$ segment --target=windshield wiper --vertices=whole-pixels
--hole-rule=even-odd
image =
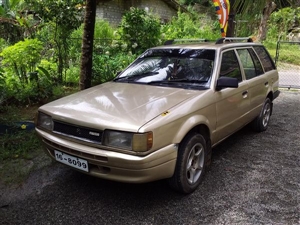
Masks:
[[[190,79],[185,78],[181,79],[174,79],[167,81],[170,82],[176,82],[174,83],[178,82],[193,83],[205,83],[209,82],[204,80]]]
[[[152,75],[156,75],[160,73],[158,72],[154,72],[150,71],[152,72],[147,72],[135,75],[122,77],[118,77],[113,80],[114,81],[136,81],[134,80],[138,79]]]
[[[114,83],[116,81],[124,80],[128,80],[128,77],[118,77],[113,79]]]
[[[208,81],[199,80],[191,79],[172,79],[174,80],[169,80],[155,81],[147,82],[147,84],[161,84],[176,83],[207,83]]]

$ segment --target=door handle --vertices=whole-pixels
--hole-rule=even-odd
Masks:
[[[248,94],[248,91],[244,91],[243,94],[242,92],[243,98],[247,98]]]

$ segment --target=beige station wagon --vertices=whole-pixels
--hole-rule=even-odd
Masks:
[[[191,193],[198,187],[211,160],[212,148],[238,130],[250,123],[256,131],[266,131],[272,111],[273,100],[279,96],[278,83],[278,73],[273,61],[263,45],[244,38],[223,38],[215,42],[202,41],[177,44],[169,41],[163,46],[148,49],[112,81],[91,88],[49,103],[39,108],[35,129],[41,138],[47,153],[54,159],[87,174],[102,178],[121,182],[140,183],[163,179],[167,179],[171,187],[182,193]]]

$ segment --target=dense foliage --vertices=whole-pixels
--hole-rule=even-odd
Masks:
[[[84,1],[82,0],[49,0],[45,1],[39,0],[40,1],[32,0],[25,0],[29,8],[34,11],[38,15],[51,31],[48,40],[53,42],[52,44],[55,48],[55,57],[58,63],[57,72],[57,80],[62,83],[63,79],[63,74],[64,70],[68,65],[68,50],[69,52],[68,40],[72,31],[76,29],[80,26],[82,22],[83,5]]]
[[[294,28],[298,26],[296,25],[300,26],[300,7],[296,8],[284,8],[275,12],[271,15],[269,28],[268,33],[269,40],[271,39],[275,41],[279,39],[284,40],[288,40],[288,36],[287,34]]]
[[[204,14],[202,15],[198,15],[194,13],[189,14],[185,13],[178,12],[178,16],[173,18],[170,22],[166,24],[161,27],[164,39],[179,39],[198,38],[211,40],[215,40],[220,37],[219,21],[215,20],[215,21],[209,18]]]
[[[5,95],[10,99],[14,96],[14,100],[17,100],[21,102],[34,100],[35,101],[48,95],[45,91],[43,86],[44,82],[42,77],[43,73],[38,73],[37,71],[39,64],[41,61],[41,54],[43,47],[43,43],[36,39],[25,39],[25,40],[4,48],[0,55],[2,58],[3,72],[2,76],[6,91]],[[43,67],[39,69],[44,70]]]
[[[80,61],[83,29],[82,22],[84,0],[71,0],[65,1],[49,0],[43,1],[26,0],[22,1],[10,0],[15,3],[8,10],[13,13],[5,17],[5,23],[1,21],[3,17],[4,9],[0,7],[0,30],[8,21],[12,22],[12,30],[6,30],[12,34],[1,33],[0,42],[0,106],[10,103],[23,104],[30,104],[46,100],[55,96],[62,96],[66,87],[78,87],[80,72]],[[161,24],[159,18],[141,9],[132,8],[124,14],[120,27],[113,27],[108,22],[97,19],[95,29],[92,77],[93,85],[105,82],[114,78],[116,74],[128,65],[141,53],[147,48],[161,44],[166,40],[171,39],[186,38],[215,40],[220,37],[218,20],[209,14],[192,12],[188,13],[178,12],[178,15],[165,24]],[[283,40],[287,40],[287,33],[291,26],[299,21],[299,8],[285,8],[273,13],[269,22],[268,45],[274,48],[275,44],[270,44],[270,41],[276,41],[280,35]],[[248,16],[244,14],[237,17],[237,36],[248,36],[255,35],[260,16]],[[203,4],[208,1],[183,1],[187,4],[198,3]],[[32,9],[36,13],[21,13],[26,9]],[[210,2],[207,7],[212,7]],[[292,62],[290,57],[286,57]]]
[[[9,43],[13,44],[19,41],[24,39],[25,37],[29,37],[31,33],[31,30],[34,30],[34,23],[32,19],[32,15],[28,15],[28,13],[23,13],[23,11],[24,5],[22,0],[4,0],[0,6],[0,38],[6,39]]]

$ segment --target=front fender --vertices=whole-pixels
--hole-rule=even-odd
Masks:
[[[181,126],[178,130],[178,131],[174,137],[172,142],[175,143],[180,143],[183,139],[191,130],[200,125],[206,125],[204,126],[208,127],[210,137],[211,135],[211,129],[212,125],[210,123],[209,119],[203,115],[194,115],[190,117],[181,125]]]

